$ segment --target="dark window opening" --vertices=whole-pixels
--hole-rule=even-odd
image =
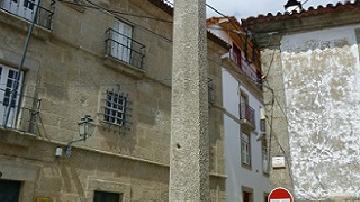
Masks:
[[[253,194],[252,193],[247,191],[243,191],[243,202],[253,202]]]
[[[123,194],[118,193],[114,193],[103,191],[94,191],[94,195],[93,202],[122,202],[123,200]]]
[[[264,202],[268,202],[269,198],[268,200],[269,197],[269,194],[264,194]]]
[[[19,195],[20,191],[21,183],[20,181],[2,180],[0,180],[0,201],[3,202],[18,202],[19,200]]]

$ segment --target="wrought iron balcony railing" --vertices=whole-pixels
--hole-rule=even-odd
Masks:
[[[33,22],[35,17],[36,16],[35,23],[40,26],[44,27],[49,30],[53,29],[52,28],[52,21],[54,13],[55,7],[55,1],[53,0],[43,0],[38,7],[39,8],[36,9],[37,1],[39,0],[0,0],[0,9],[6,12],[10,13],[14,15],[22,18],[30,22]],[[35,15],[36,10],[37,10],[37,14]]]
[[[39,112],[40,104],[41,100],[36,98],[19,94],[17,91],[12,91],[8,88],[6,89],[0,89],[0,123],[1,127],[6,128],[12,129],[23,132],[31,133],[35,134],[37,129],[37,125],[39,116]],[[10,96],[12,100],[10,103]],[[12,96],[11,93],[15,93]]]
[[[240,109],[240,111],[241,119],[245,119],[248,122],[254,127],[255,127],[255,110],[251,107],[248,105],[244,103],[242,103]]]
[[[256,72],[251,66],[248,61],[244,58],[239,50],[234,50],[232,49],[229,54],[231,59],[236,63],[242,73],[252,80],[254,83],[260,86],[262,85],[261,73],[260,72]]]
[[[106,44],[106,52],[107,56],[109,56],[115,59],[129,64],[139,69],[143,69],[144,67],[144,61],[145,55],[144,53],[145,49],[145,45],[134,40],[130,37],[115,30],[111,28],[109,28],[106,32],[107,37]]]

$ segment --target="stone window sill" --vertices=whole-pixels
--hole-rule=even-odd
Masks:
[[[142,69],[137,68],[129,63],[123,62],[114,58],[110,56],[106,55],[104,58],[104,64],[109,67],[113,69],[121,72],[129,76],[131,76],[139,79],[144,77],[145,71]]]
[[[251,171],[252,170],[252,166],[249,164],[247,164],[242,162],[241,164],[242,168],[244,168]]]
[[[6,144],[24,146],[28,146],[35,140],[37,136],[33,134],[28,133],[19,131],[14,129],[6,128],[0,128],[0,142],[2,142]]]
[[[71,2],[60,2],[64,5],[81,13],[84,13],[86,8],[83,6],[81,5],[85,5],[83,1],[81,0],[80,0],[77,2],[74,1],[74,2],[69,1]]]
[[[0,23],[6,24],[23,32],[27,32],[29,26],[29,22],[23,18],[12,14],[4,10],[0,9]],[[38,25],[35,25],[32,33],[33,35],[34,36],[40,39],[46,40],[51,36],[52,32],[46,28]]]

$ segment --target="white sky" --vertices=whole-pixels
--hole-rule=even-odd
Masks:
[[[285,10],[283,6],[287,3],[287,0],[207,0],[208,4],[218,9],[222,13],[229,15],[233,15],[237,17],[240,22],[241,17],[242,18],[253,16],[257,16],[260,14],[267,15],[269,12],[275,14],[278,12],[284,12]],[[329,3],[335,4],[340,0],[309,0],[304,7],[307,8],[311,6],[325,5]],[[217,15],[209,9],[208,9],[208,17]],[[306,0],[301,0],[302,4]],[[174,0],[169,0],[172,1]]]
[[[257,16],[260,14],[266,15],[270,12],[271,13],[284,12],[285,10],[283,6],[287,3],[287,0],[207,0],[208,4],[216,8],[224,14],[237,16],[238,20],[251,16]],[[335,4],[340,0],[310,0],[303,6],[306,8],[312,6],[325,5],[331,3]],[[209,9],[208,14],[210,16],[214,15]],[[306,0],[301,0],[302,4]]]

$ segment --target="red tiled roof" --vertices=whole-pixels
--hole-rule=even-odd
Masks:
[[[272,13],[268,13],[265,17],[265,15],[260,15],[256,17],[251,17],[244,19],[242,19],[242,23],[245,27],[246,26],[254,24],[264,23],[272,21],[278,21],[299,18],[313,16],[322,15],[320,14],[336,13],[350,11],[355,10],[355,9],[360,11],[360,0],[355,0],[353,3],[349,1],[347,1],[343,3],[338,3],[335,5],[331,4],[327,4],[325,7],[321,5],[316,8],[312,7],[310,7],[306,10],[304,9],[299,12],[295,10],[290,13],[286,12],[287,13],[280,13],[280,12],[275,15],[274,16]]]

